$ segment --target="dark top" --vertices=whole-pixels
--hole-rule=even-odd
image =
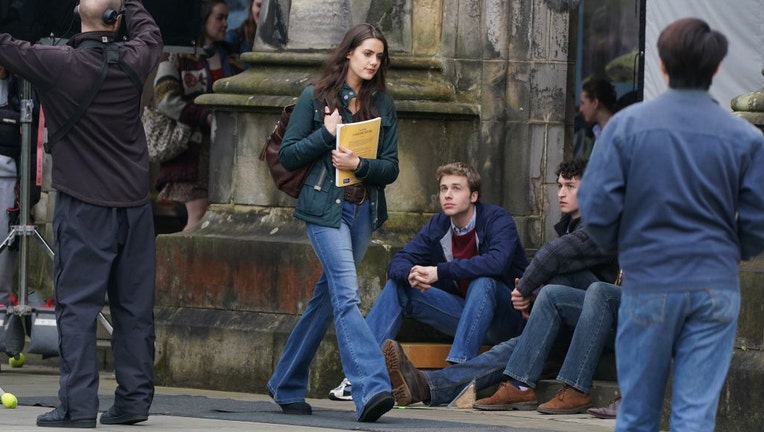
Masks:
[[[459,259],[454,257],[451,238],[453,234],[450,217],[442,213],[435,215],[404,248],[395,255],[388,266],[388,277],[400,283],[408,283],[408,275],[413,265],[437,266],[439,280],[433,286],[459,296],[458,280],[473,280],[480,277],[492,277],[502,282],[509,288],[514,287],[514,279],[521,277],[528,263],[525,252],[519,239],[514,221],[509,212],[496,205],[477,203],[476,208],[475,235],[479,254],[468,259]]]
[[[53,145],[52,187],[89,204],[113,207],[127,207],[145,204],[149,199],[149,162],[145,136],[140,117],[140,94],[131,80],[118,66],[112,65],[103,86],[85,114],[66,136]],[[83,40],[112,41],[113,32],[88,32],[78,34],[71,38],[68,46],[33,45],[25,41],[14,40],[9,34],[0,34],[0,63],[13,73],[29,81],[37,90],[44,110],[49,136],[56,132],[71,116],[96,81],[103,63],[103,55],[99,49],[76,49]],[[122,61],[133,69],[142,84],[158,63],[163,47],[160,31],[139,0],[125,0],[125,18],[130,39],[119,48]]]
[[[300,193],[294,213],[295,217],[309,223],[332,227],[339,227],[341,222],[343,188],[335,186],[335,170],[331,161],[331,151],[336,145],[336,138],[324,127],[324,106],[316,103],[313,96],[314,87],[311,85],[306,88],[298,99],[290,120],[280,149],[279,160],[286,169],[292,170],[316,161],[311,170]],[[360,169],[355,172],[356,177],[362,180],[369,188],[369,200],[372,229],[378,229],[387,219],[387,209],[384,189],[386,185],[395,181],[399,173],[398,158],[398,139],[397,116],[392,98],[386,92],[377,92],[371,100],[381,117],[382,125],[376,159],[365,159]],[[354,119],[347,105],[356,95],[346,83],[340,91],[340,112],[344,123],[351,123]]]
[[[616,280],[619,268],[616,253],[603,251],[588,234],[580,218],[572,219],[570,215],[565,214],[561,219],[559,223],[554,226],[559,237],[544,244],[535,254],[519,283],[518,290],[526,297],[530,296],[534,291],[540,288],[556,275],[586,270],[591,271],[599,280],[612,283]]]

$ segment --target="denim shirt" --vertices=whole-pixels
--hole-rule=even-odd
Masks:
[[[638,287],[641,291],[662,292],[677,290],[738,289],[739,260],[758,255],[764,248],[764,144],[761,131],[722,108],[706,91],[670,89],[654,100],[628,107],[611,118],[597,142],[577,194],[583,221],[592,238],[607,250],[616,250],[625,275],[623,289]]]
[[[343,190],[335,185],[335,170],[331,161],[331,151],[336,145],[336,138],[324,126],[324,106],[316,103],[313,96],[314,86],[307,86],[298,99],[291,117],[279,153],[279,160],[286,169],[294,169],[315,161],[297,200],[294,216],[306,222],[324,226],[340,227],[343,201]],[[373,96],[373,102],[382,120],[378,149],[376,159],[367,159],[355,175],[369,187],[370,215],[373,229],[379,228],[387,219],[387,210],[384,189],[386,185],[395,181],[399,173],[397,143],[398,139],[397,116],[392,98],[387,93],[379,92]],[[340,108],[343,123],[349,123],[353,121],[348,105],[355,93],[346,83],[339,92]]]

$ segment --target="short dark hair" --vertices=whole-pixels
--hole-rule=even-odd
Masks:
[[[573,179],[577,178],[580,180],[584,173],[588,160],[584,158],[576,158],[571,160],[562,162],[558,167],[555,173],[556,177],[562,176],[565,179]]]
[[[466,178],[471,192],[480,192],[481,186],[481,175],[471,166],[462,162],[453,162],[440,166],[436,172],[436,177],[439,184],[443,176],[448,175],[462,176]]]
[[[684,18],[671,23],[661,31],[657,43],[659,56],[664,65],[669,78],[669,88],[703,89],[707,90],[710,86],[714,75],[719,65],[728,52],[728,39],[721,33],[712,29],[705,21],[695,18]]]
[[[606,107],[611,113],[615,113],[618,109],[617,98],[617,94],[615,89],[611,82],[605,79],[599,78],[595,78],[586,81],[582,86],[582,92],[585,92],[588,99],[592,101],[596,99]]]

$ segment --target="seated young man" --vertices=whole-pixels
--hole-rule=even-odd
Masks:
[[[394,256],[388,267],[388,281],[366,318],[369,327],[379,343],[397,336],[404,318],[413,318],[453,337],[454,341],[446,360],[452,363],[462,363],[474,357],[482,344],[496,344],[521,333],[524,322],[519,312],[511,307],[511,288],[515,279],[520,277],[528,263],[511,215],[501,207],[479,202],[481,180],[479,175],[471,166],[457,162],[439,167],[436,175],[439,186],[439,196],[442,212],[434,216],[407,245]],[[330,392],[330,400],[352,400],[349,384],[345,378],[340,386]]]
[[[584,230],[581,222],[577,194],[579,184],[587,165],[587,160],[577,158],[561,163],[556,170],[558,193],[558,204],[562,215],[560,220],[554,227],[559,237],[542,245],[536,253],[520,279],[516,281],[516,288],[513,292],[513,303],[517,309],[526,313],[535,295],[544,285],[551,284],[564,285],[585,290],[590,284],[599,281],[613,282],[618,275],[618,265],[616,255],[611,253],[603,253],[597,245]]]
[[[566,414],[584,412],[591,404],[590,392],[594,373],[604,347],[613,346],[618,308],[620,304],[620,287],[604,282],[596,282],[585,290],[558,285],[547,285],[539,294],[522,335],[495,346],[490,350],[464,363],[433,371],[420,371],[413,366],[396,341],[388,340],[383,344],[383,350],[397,405],[401,406],[421,402],[431,406],[449,403],[468,385],[474,380],[478,389],[499,383],[499,388],[492,396],[476,401],[473,407],[483,410],[536,410],[549,414]],[[543,367],[547,355],[560,335],[574,328],[569,350],[556,379],[564,384],[556,396],[539,406],[534,389]]]
[[[482,409],[527,409],[537,404],[533,388],[541,373],[545,360],[559,336],[563,342],[577,324],[586,324],[573,333],[571,345],[558,378],[566,384],[556,399],[554,406],[542,405],[544,412],[576,412],[584,410],[591,405],[590,390],[592,377],[603,347],[609,339],[620,298],[620,291],[609,284],[596,284],[600,281],[614,282],[619,271],[615,254],[602,252],[584,230],[580,220],[577,191],[586,166],[586,160],[576,159],[561,163],[556,172],[558,179],[558,196],[562,219],[555,227],[560,236],[542,246],[533,258],[512,294],[514,307],[527,314],[535,295],[539,293],[525,329],[520,337],[506,342],[464,364],[433,372],[432,377],[439,393],[434,403],[446,402],[438,398],[453,398],[473,379],[477,379],[479,388],[513,377],[517,388],[531,388],[520,397],[508,391],[512,383],[500,386],[496,395],[475,405]],[[398,373],[398,387],[391,371],[394,393],[397,387],[403,395],[399,404],[405,403],[407,392]],[[387,346],[384,354],[395,357],[395,350]],[[591,309],[585,310],[588,301]],[[578,391],[568,391],[570,386]],[[610,311],[609,316],[601,311]]]

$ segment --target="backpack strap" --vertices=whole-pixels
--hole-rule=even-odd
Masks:
[[[45,152],[50,154],[53,144],[63,138],[83,116],[92,103],[96,95],[102,87],[107,75],[110,64],[116,64],[130,79],[133,83],[139,95],[142,95],[143,87],[134,70],[128,65],[121,60],[119,51],[120,43],[112,42],[101,42],[93,40],[86,40],[79,44],[78,48],[87,49],[97,49],[103,52],[104,58],[98,78],[85,97],[83,103],[79,104],[77,108],[67,120],[62,127],[53,134],[45,144]]]

